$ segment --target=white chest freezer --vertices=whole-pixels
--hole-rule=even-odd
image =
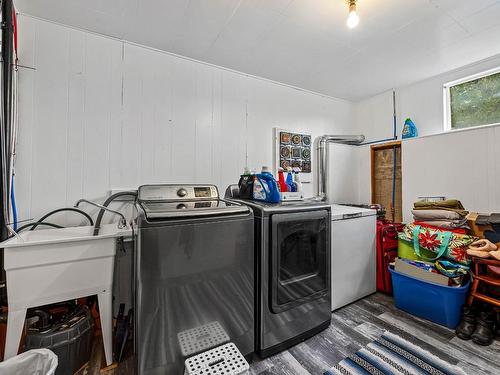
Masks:
[[[332,247],[331,256],[332,311],[364,297],[376,291],[376,210],[332,204],[331,209],[332,218],[331,243]]]

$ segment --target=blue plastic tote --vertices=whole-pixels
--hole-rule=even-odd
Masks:
[[[395,303],[396,307],[411,314],[434,322],[452,329],[456,328],[460,321],[461,313],[461,309],[465,302],[470,283],[460,287],[453,287],[445,286],[421,280],[408,275],[402,274],[389,267],[391,273]]]

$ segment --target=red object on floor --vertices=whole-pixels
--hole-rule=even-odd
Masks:
[[[391,276],[388,270],[388,266],[397,257],[398,243],[398,232],[403,230],[403,224],[394,222],[384,219],[378,219],[377,222],[376,247],[377,251],[377,290],[384,293],[392,295],[392,283]]]

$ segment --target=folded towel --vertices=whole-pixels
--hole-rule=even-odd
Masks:
[[[437,227],[441,229],[452,229],[461,228],[470,229],[467,225],[467,219],[463,219],[459,220],[419,220],[414,222],[423,223],[430,226]]]
[[[419,225],[427,228],[434,229],[451,231],[451,232],[459,234],[467,234],[470,228],[465,227],[457,228],[445,228],[439,227],[428,223],[434,223],[431,221],[427,222],[419,221],[415,221],[414,223],[415,225]]]
[[[463,206],[460,201],[451,199],[450,200],[438,201],[434,201],[430,202],[420,201],[414,202],[414,210],[444,210],[453,211],[459,214],[460,216],[465,217],[468,213]]]
[[[412,212],[413,216],[416,221],[435,220],[457,220],[461,219],[461,215],[456,212],[442,209],[430,209],[422,210],[413,209]]]

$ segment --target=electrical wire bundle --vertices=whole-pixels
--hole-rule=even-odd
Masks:
[[[1,202],[0,225],[0,240],[6,239],[9,235],[9,231],[15,230],[17,226],[17,215],[15,202],[14,185],[14,177],[15,153],[18,121],[17,120],[17,32],[15,11],[12,0],[3,0],[1,3],[1,17],[2,31],[1,56],[2,66],[0,70],[0,81],[1,85],[0,96],[1,100],[0,123],[0,157],[1,175],[0,188]]]

